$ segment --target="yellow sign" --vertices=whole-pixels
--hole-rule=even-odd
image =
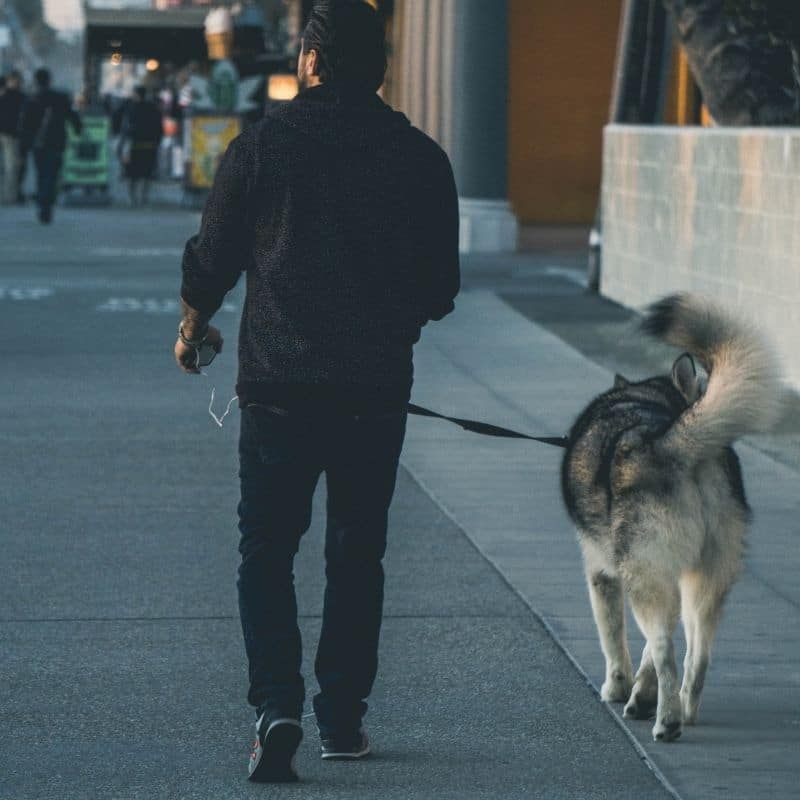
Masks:
[[[190,167],[188,177],[190,186],[194,188],[210,188],[220,161],[231,141],[241,133],[241,122],[238,117],[196,116],[188,119],[189,131],[189,155]]]

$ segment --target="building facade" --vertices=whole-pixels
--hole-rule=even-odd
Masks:
[[[395,4],[391,28],[392,62],[386,93],[391,103],[408,114],[412,122],[435,138],[450,155],[459,191],[462,215],[461,247],[464,252],[514,250],[517,242],[517,222],[508,199],[507,163],[508,115],[508,8],[505,2],[487,3],[483,0],[399,0]]]
[[[462,249],[466,251],[514,250],[520,225],[565,224],[589,225],[595,213],[599,196],[603,124],[607,123],[621,1],[599,4],[591,0],[565,0],[558,4],[539,0],[395,0],[390,35],[392,54],[386,97],[447,150],[453,162],[462,205]]]

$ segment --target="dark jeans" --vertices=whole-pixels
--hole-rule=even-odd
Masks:
[[[50,210],[56,201],[58,178],[62,163],[62,152],[51,149],[38,149],[33,151],[37,177],[37,204],[41,210]]]
[[[250,676],[249,702],[270,718],[301,716],[305,693],[301,673],[301,643],[294,586],[293,563],[301,537],[310,525],[314,490],[323,471],[327,480],[326,573],[323,619],[315,666],[320,692],[314,699],[314,709],[322,736],[351,732],[359,727],[377,671],[378,642],[382,616],[384,576],[382,561],[386,549],[387,522],[406,425],[406,412],[357,416],[323,412],[282,415],[252,404],[242,410],[240,446],[241,501],[239,506],[241,563],[238,580],[239,605]]]

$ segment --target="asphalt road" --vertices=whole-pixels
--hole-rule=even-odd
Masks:
[[[0,528],[0,799],[271,798],[515,798],[644,800],[669,796],[592,691],[514,591],[411,476],[402,470],[392,514],[382,666],[367,721],[374,744],[375,758],[360,764],[321,763],[312,718],[298,759],[303,783],[278,790],[245,782],[253,712],[245,705],[245,663],[236,608],[237,411],[220,431],[205,412],[212,383],[224,401],[232,394],[237,298],[218,316],[229,346],[205,379],[182,376],[172,362],[180,252],[198,217],[185,212],[60,209],[53,227],[38,227],[30,209],[0,209],[0,348],[4,391],[0,395],[3,524]],[[310,663],[319,626],[322,580],[321,514],[317,514],[299,557],[297,571],[306,659]]]

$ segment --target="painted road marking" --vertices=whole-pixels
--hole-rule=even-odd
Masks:
[[[97,247],[90,250],[91,255],[106,257],[144,257],[148,258],[157,257],[181,257],[184,252],[184,248],[136,248],[114,247]]]
[[[47,287],[35,287],[31,288],[13,287],[0,287],[0,300],[8,299],[14,301],[36,301],[54,295],[54,290]]]
[[[170,299],[119,297],[112,297],[96,307],[98,312],[121,313],[172,314],[180,313],[180,304],[178,300]],[[233,303],[225,302],[219,310],[225,312],[236,312],[239,308]]]

